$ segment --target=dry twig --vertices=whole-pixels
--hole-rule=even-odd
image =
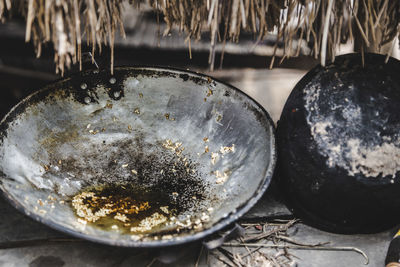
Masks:
[[[288,249],[309,250],[313,250],[334,251],[352,251],[361,254],[365,259],[366,260],[365,265],[369,264],[369,259],[365,252],[355,247],[327,246],[310,246],[290,245],[286,245],[268,244],[256,243],[258,244],[250,243],[224,243],[224,246],[233,247],[241,247],[245,246],[252,247],[274,248],[283,249]]]

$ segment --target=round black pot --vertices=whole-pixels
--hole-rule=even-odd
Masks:
[[[320,229],[338,233],[370,233],[382,231],[400,223],[400,66],[400,62],[392,57],[385,65],[385,56],[373,54],[365,54],[363,67],[361,54],[349,54],[337,57],[334,63],[326,67],[318,66],[311,70],[294,88],[285,105],[277,129],[279,187],[293,212],[307,223]]]

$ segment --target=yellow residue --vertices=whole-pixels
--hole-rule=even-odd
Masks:
[[[219,154],[217,153],[211,152],[211,161],[212,165],[215,165],[219,157]]]
[[[130,231],[133,232],[144,232],[152,230],[152,228],[161,224],[167,221],[167,217],[157,212],[156,212],[151,215],[151,216],[144,219],[140,222],[138,226],[134,227],[131,227]]]
[[[107,101],[106,108],[112,109],[113,105],[111,102],[112,101]]]
[[[229,153],[231,153],[235,152],[235,144],[231,144],[233,145],[231,147],[225,146],[220,148],[220,153],[223,155]]]
[[[118,220],[125,223],[125,222],[129,221],[129,220],[125,214],[117,213],[114,217],[114,219]]]
[[[161,209],[160,210],[167,214],[169,214],[168,206],[164,206],[159,208]]]
[[[82,193],[75,195],[72,200],[72,205],[74,208],[77,215],[85,220],[89,222],[95,222],[101,218],[116,212],[115,219],[122,219],[124,215],[137,214],[142,211],[148,210],[150,206],[148,202],[137,202],[132,199],[128,197],[123,198],[119,199],[115,199],[111,196],[107,197],[98,197],[95,192],[82,192]]]
[[[229,177],[231,173],[230,171],[225,171],[222,173],[218,170],[214,172],[215,175],[217,179],[216,180],[216,184],[222,184],[226,182]]]
[[[165,148],[174,152],[179,156],[183,152],[185,148],[181,145],[183,144],[179,142],[174,143],[169,139],[168,139],[161,145]]]

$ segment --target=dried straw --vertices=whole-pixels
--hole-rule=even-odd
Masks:
[[[146,0],[148,4],[158,13],[162,13],[167,26],[164,35],[169,33],[174,26],[187,34],[187,41],[200,39],[202,32],[209,31],[211,36],[209,64],[213,67],[215,59],[215,48],[217,41],[225,44],[227,40],[238,42],[241,31],[255,33],[258,42],[272,32],[277,35],[278,39],[275,45],[275,52],[279,42],[283,43],[284,53],[283,59],[299,55],[302,42],[307,42],[312,47],[311,54],[316,58],[320,58],[322,64],[329,60],[333,61],[338,46],[349,39],[356,41],[356,49],[371,52],[383,52],[382,47],[388,44],[389,48],[394,47],[393,42],[400,32],[400,1],[378,0],[204,0],[200,1],[184,0]],[[58,71],[63,73],[65,66],[69,67],[73,63],[81,61],[81,47],[83,35],[92,49],[93,56],[97,48],[100,52],[103,44],[111,47],[112,63],[115,33],[118,29],[123,37],[122,12],[123,0],[0,0],[0,18],[2,22],[9,13],[18,12],[26,17],[26,41],[33,41],[39,57],[42,43],[52,42],[56,51],[55,56]],[[128,2],[136,7],[140,7],[141,0],[132,0]],[[391,54],[391,49],[385,53]],[[275,64],[272,59],[271,67]]]

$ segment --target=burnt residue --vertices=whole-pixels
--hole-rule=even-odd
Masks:
[[[283,110],[278,126],[277,135],[279,154],[279,186],[289,205],[302,220],[318,228],[338,233],[372,233],[386,230],[398,223],[400,219],[399,213],[400,201],[395,196],[399,193],[400,183],[396,153],[391,151],[398,151],[400,99],[400,62],[392,58],[385,64],[385,55],[364,54],[365,67],[361,65],[361,54],[351,54],[337,57],[334,63],[326,68],[319,66],[310,71],[294,88]]]
[[[107,184],[86,188],[73,197],[72,208],[80,219],[84,220],[91,225],[106,230],[117,230],[122,233],[131,234],[155,233],[162,229],[168,221],[178,215],[182,208],[179,204],[178,197],[171,196],[162,190],[155,188],[150,189],[143,185],[128,183],[122,184]],[[146,219],[153,224],[144,226],[140,223]],[[90,210],[88,215],[86,210]]]
[[[189,79],[189,75],[187,74],[181,74],[178,76],[184,80],[182,81],[187,81]]]
[[[136,77],[134,76],[142,75],[148,77],[155,77],[153,78],[162,77],[171,77],[176,78],[178,77],[186,81],[190,80],[196,84],[201,85],[208,84],[207,77],[198,76],[190,73],[180,74],[173,72],[161,70],[161,71],[153,69],[134,69],[132,73],[131,72],[131,76]]]
[[[194,213],[206,210],[208,206],[204,204],[206,199],[212,199],[208,190],[210,186],[202,179],[202,175],[198,171],[198,166],[189,156],[182,153],[177,154],[174,150],[170,150],[163,147],[163,139],[156,143],[145,143],[144,136],[139,132],[135,132],[135,136],[131,139],[110,141],[106,140],[97,144],[90,144],[88,148],[81,151],[82,155],[78,157],[62,158],[57,157],[57,153],[53,153],[48,172],[51,175],[73,174],[76,179],[84,182],[83,191],[92,191],[96,188],[96,192],[100,192],[98,188],[102,188],[103,192],[116,193],[115,197],[133,195],[143,201],[148,201],[150,206],[155,208],[148,211],[153,213],[161,206],[168,206],[177,217],[182,213]],[[49,146],[48,151],[58,150]],[[55,141],[54,145],[59,142]],[[44,143],[45,146],[50,144]]]

